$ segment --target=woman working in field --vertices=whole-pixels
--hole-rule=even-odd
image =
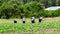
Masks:
[[[25,23],[26,20],[24,16],[22,19],[23,24],[24,23]]]
[[[35,18],[36,17],[32,16],[31,21],[33,23],[35,23]]]

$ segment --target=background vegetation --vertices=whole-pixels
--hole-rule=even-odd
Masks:
[[[30,16],[41,17],[39,16],[47,17],[51,17],[60,16],[59,12],[60,14],[59,10],[60,12],[60,9],[53,11],[49,11],[43,10],[46,8],[51,6],[55,6],[60,5],[60,0],[0,0],[0,18],[8,18],[6,19],[13,18],[21,18],[19,17],[23,16],[27,18],[32,17]]]

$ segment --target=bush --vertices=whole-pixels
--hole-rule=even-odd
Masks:
[[[48,10],[50,11],[45,10],[44,13],[45,11],[44,17],[55,17],[60,16],[60,9],[56,10]]]
[[[45,9],[44,8],[43,4],[41,4],[37,2],[30,2],[32,3],[28,3],[23,6],[25,15],[25,17],[28,17],[35,16],[35,17],[40,16],[38,14],[41,10]],[[42,10],[42,12],[43,12],[43,11]]]

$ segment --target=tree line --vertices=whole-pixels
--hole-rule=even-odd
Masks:
[[[17,3],[15,2],[25,4],[30,2],[33,1],[34,1],[44,4],[45,7],[53,6],[57,6],[55,5],[60,6],[60,0],[0,0],[0,7],[3,3],[10,2],[15,3],[13,2]]]
[[[46,17],[46,16],[50,16],[52,15],[47,15],[47,13],[44,9],[44,8],[52,6],[60,5],[60,3],[59,5],[60,1],[59,3],[60,0],[57,1],[55,0],[0,0],[0,18],[8,18],[6,19],[13,18],[20,18],[22,16],[27,18],[33,16],[37,17],[41,16]],[[57,10],[56,14],[58,12]],[[52,13],[54,14],[56,13]],[[50,13],[50,12],[49,11],[49,13]],[[54,15],[54,16],[55,16],[56,15]]]

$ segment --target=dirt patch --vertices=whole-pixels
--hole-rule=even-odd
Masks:
[[[53,18],[44,18],[44,20],[49,21],[59,21],[60,19],[60,17],[55,17]]]
[[[0,33],[1,34],[33,34],[30,32],[14,32],[16,33],[10,32],[6,32],[8,33]]]
[[[1,34],[22,34],[18,32],[13,33],[15,32],[9,32],[5,33],[0,33]]]
[[[57,30],[53,28],[54,29],[46,29],[46,34],[51,33]]]
[[[50,28],[48,29],[40,30],[39,33],[44,33],[45,32],[47,34],[51,33],[57,30],[54,28]]]
[[[13,23],[14,20],[16,20],[21,23],[23,21],[20,19],[0,19],[0,22],[3,23]],[[60,17],[51,17],[53,18],[50,17],[48,18],[43,18],[43,22],[47,22],[56,21],[60,21]],[[26,22],[31,22],[31,19],[30,18],[26,18]],[[38,22],[38,18],[36,18],[35,21]]]

